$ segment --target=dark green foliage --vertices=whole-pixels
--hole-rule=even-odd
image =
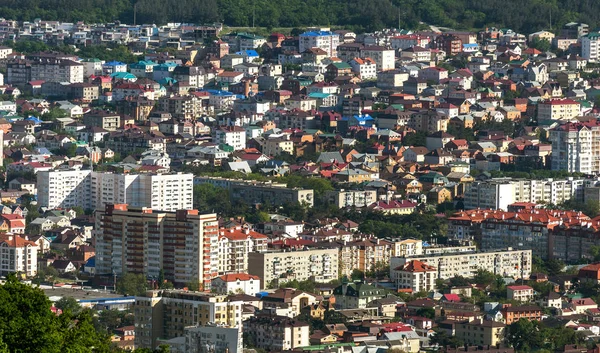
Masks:
[[[124,295],[135,296],[144,295],[148,287],[148,283],[146,277],[142,274],[136,274],[128,273],[118,279],[116,284],[117,292]]]

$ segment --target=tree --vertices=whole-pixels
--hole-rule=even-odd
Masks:
[[[145,294],[148,288],[148,283],[146,277],[142,274],[137,274],[127,273],[121,277],[117,281],[117,292],[124,295],[139,296]]]
[[[463,345],[463,342],[454,336],[449,336],[444,329],[434,328],[435,333],[430,337],[430,345],[436,345],[442,347],[450,346],[453,347],[459,347]]]
[[[71,207],[73,208],[71,209],[76,212],[77,217],[81,216],[85,214],[85,210],[80,206]]]
[[[365,276],[365,274],[364,272],[360,270],[355,268],[356,269],[353,269],[350,275],[352,281],[363,280],[364,280]]]
[[[73,314],[78,314],[82,309],[77,300],[71,297],[63,297],[54,303],[54,306],[59,309],[60,309],[64,312],[70,311]]]
[[[542,52],[546,52],[550,50],[551,48],[551,43],[547,39],[543,39],[535,38],[529,42],[529,47],[534,48]]]
[[[531,321],[527,319],[520,319],[507,327],[506,341],[517,351],[527,351],[533,349],[537,349],[543,346],[543,338],[539,323],[536,321]]]
[[[476,284],[483,285],[487,286],[493,284],[497,277],[495,274],[487,270],[483,269],[478,269],[472,281]]]
[[[19,282],[15,275],[11,274],[4,285],[0,286],[0,328],[0,351],[21,352],[46,352],[50,353],[69,352],[89,352],[91,347],[95,347],[96,352],[110,352],[108,337],[100,334],[94,330],[89,309],[75,315],[69,311],[57,317],[50,309],[51,303],[42,290]]]
[[[434,308],[425,307],[418,309],[416,313],[417,315],[418,316],[425,317],[430,319],[434,319],[435,317],[435,310]]]
[[[196,279],[194,279],[192,280],[186,284],[186,287],[191,291],[198,291],[201,289],[201,285],[199,281]]]

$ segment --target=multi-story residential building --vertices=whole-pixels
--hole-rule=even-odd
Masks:
[[[506,287],[507,293],[507,299],[512,300],[523,302],[529,302],[533,300],[534,296],[534,292],[533,288],[526,285],[512,285]]]
[[[568,123],[557,127],[550,131],[550,138],[552,142],[551,166],[553,170],[564,170],[570,172],[578,172],[591,174],[600,172],[600,156],[600,125],[596,122],[576,123]]]
[[[534,305],[527,306],[507,306],[502,309],[501,312],[504,318],[504,322],[507,326],[521,319],[527,319],[531,321],[535,320],[540,322],[542,319],[543,310],[539,307]]]
[[[496,347],[501,344],[504,340],[506,324],[500,322],[488,320],[475,320],[457,323],[456,322],[454,336],[469,345],[489,347]]]
[[[172,96],[168,97],[163,97],[159,98],[159,108],[163,111],[168,112],[175,118],[189,120],[191,120],[199,116],[204,113],[208,112],[209,99],[203,99],[203,97],[193,96]],[[210,98],[207,95],[206,98]]]
[[[423,241],[414,239],[403,239],[405,240],[396,241],[394,244],[394,249],[393,256],[400,257],[420,255],[424,254],[423,253]]]
[[[238,328],[223,327],[219,325],[210,324],[209,326],[194,326],[184,327],[184,333],[182,337],[177,337],[170,340],[160,340],[158,346],[165,345],[169,346],[171,353],[243,353],[243,336]]]
[[[175,212],[156,211],[149,208],[129,208],[126,204],[106,205],[104,210],[96,210],[96,273],[121,275],[125,273],[136,273],[157,278],[163,269],[165,278],[180,286],[196,281],[206,289],[210,289],[211,281],[218,273],[218,226],[216,214],[201,214],[196,210],[179,210]]]
[[[339,44],[339,35],[335,33],[328,31],[311,31],[300,34],[299,41],[299,52],[302,53],[309,49],[314,48],[319,48],[325,51],[328,57],[333,57],[337,56],[337,48]]]
[[[363,58],[365,59],[358,58],[354,58],[348,62],[351,67],[352,67],[352,71],[362,79],[366,80],[377,79],[377,64],[373,59],[369,58]]]
[[[39,205],[50,209],[59,208],[68,208],[77,206],[92,210],[113,203],[124,203],[134,207],[149,207],[160,210],[171,211],[182,209],[191,209],[193,204],[193,174],[115,174],[107,172],[92,172],[88,170],[53,170],[39,172],[37,184]]]
[[[250,204],[256,204],[268,202],[274,205],[281,205],[290,202],[307,203],[311,208],[314,204],[314,191],[310,189],[291,188],[287,188],[286,184],[279,183],[265,182],[248,181],[216,177],[198,176],[194,178],[194,184],[199,184],[206,183],[230,190],[230,197],[234,200],[242,200]]]
[[[273,251],[258,253],[249,253],[248,273],[259,276],[262,280],[262,286],[265,287],[271,284],[274,280],[285,282],[294,278],[299,281],[311,279],[317,282],[328,282],[339,277],[339,261],[337,249],[311,249],[309,250],[279,251]]]
[[[582,58],[592,62],[596,62],[600,57],[600,32],[593,32],[586,35],[581,38],[581,50]]]
[[[419,111],[412,114],[408,122],[408,127],[417,131],[424,132],[429,134],[434,133],[440,131],[446,131],[448,126],[448,122],[449,120],[448,116],[433,110],[422,110],[424,111]]]
[[[218,252],[219,256],[218,274],[239,273],[246,273],[248,270],[248,259],[249,253],[256,252],[263,252],[267,251],[267,243],[268,237],[264,235],[246,228],[231,228],[219,230]]]
[[[481,224],[481,249],[488,250],[504,248],[509,247],[519,249],[532,249],[534,255],[540,256],[543,259],[548,259],[553,252],[552,248],[553,244],[549,243],[549,234],[553,228],[560,225],[565,222],[571,223],[589,220],[589,217],[575,211],[569,211],[538,209],[532,210],[523,210],[519,212],[503,212],[499,211],[495,212],[491,211],[487,214]]]
[[[32,61],[30,65],[31,75],[31,80],[38,80],[50,82],[57,82],[80,83],[84,81],[84,71],[83,66],[81,63],[70,60],[58,59],[41,59]]]
[[[84,115],[83,123],[89,127],[99,127],[104,129],[108,131],[113,131],[117,130],[120,126],[120,115],[118,114],[105,111],[96,111]]]
[[[394,269],[394,273],[396,277],[391,279],[395,282],[397,289],[411,289],[414,293],[423,291],[428,292],[436,289],[435,286],[435,282],[437,278],[437,269],[433,266],[431,266],[418,260],[412,260]]]
[[[340,249],[339,257],[340,263],[340,275],[345,275],[350,277],[353,270],[357,269],[364,272],[373,271],[379,266],[387,264],[392,256],[395,247],[393,243],[389,241],[380,239],[367,238],[360,240],[345,243]]]
[[[580,103],[576,101],[569,99],[554,99],[538,103],[538,120],[565,120],[567,121],[581,115]]]
[[[38,247],[36,243],[16,234],[4,234],[0,236],[0,275],[5,276],[12,273],[21,273],[29,277],[35,276],[37,272],[37,261]]]
[[[246,148],[246,131],[244,128],[237,126],[223,126],[215,129],[215,143],[220,144],[225,144],[233,147],[235,151],[241,150]]]
[[[340,190],[326,191],[325,198],[332,204],[339,208],[352,207],[365,207],[377,201],[377,190],[345,190]]]
[[[281,351],[291,350],[300,347],[305,347],[310,345],[310,324],[284,316],[257,316],[243,322],[243,332],[253,332],[256,341],[252,342],[253,346],[260,348]]]
[[[514,250],[510,249],[502,251],[467,252],[457,253],[449,253],[438,255],[421,255],[410,257],[392,257],[390,261],[390,278],[398,278],[396,269],[401,268],[405,264],[413,260],[417,260],[422,262],[437,269],[437,279],[447,279],[456,276],[462,276],[466,278],[470,278],[474,277],[479,269],[485,269],[503,277],[528,278],[531,272],[532,262],[532,250]]]
[[[393,70],[395,67],[395,51],[396,50],[381,46],[367,46],[361,49],[361,58],[370,58],[375,62],[377,71],[382,71]]]
[[[332,294],[335,298],[335,305],[336,309],[362,309],[366,308],[368,304],[375,300],[384,298],[386,294],[384,289],[380,287],[375,287],[366,283],[360,282],[353,283],[344,283],[334,289]]]
[[[212,279],[211,288],[212,291],[219,294],[229,294],[233,293],[235,294],[242,293],[248,295],[254,296],[261,291],[260,280],[259,276],[250,275],[243,273],[232,273],[230,274],[226,274]]]
[[[583,201],[585,180],[570,177],[563,179],[544,179],[540,180],[528,179],[498,178],[475,182],[467,184],[464,197],[465,209],[489,209],[508,210],[508,206],[517,202],[536,203],[559,204],[571,199]]]
[[[147,292],[145,296],[137,296],[133,308],[135,319],[135,347],[154,349],[158,344],[158,339],[169,339],[184,336],[186,327],[193,326],[205,326],[215,325],[234,328],[239,332],[242,326],[242,301],[230,301],[226,295],[219,295],[202,292],[171,290],[156,290]],[[240,346],[239,338],[229,342],[235,346]]]
[[[201,66],[177,66],[173,71],[173,78],[178,81],[188,82],[191,87],[198,88],[202,88],[205,83],[205,69]]]

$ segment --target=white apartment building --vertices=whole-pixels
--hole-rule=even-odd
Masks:
[[[531,275],[532,261],[532,250],[513,250],[509,248],[508,250],[479,252],[449,253],[438,255],[421,255],[410,257],[392,257],[390,261],[390,278],[402,278],[396,273],[402,270],[404,265],[415,259],[437,269],[437,274],[436,279],[447,279],[457,276],[462,276],[466,278],[473,278],[479,269],[484,269],[490,271],[495,274],[505,277],[522,278],[527,278]]]
[[[550,138],[552,142],[551,166],[553,170],[565,170],[569,172],[578,172],[591,174],[600,172],[600,125],[594,122],[587,122],[585,123],[568,123],[560,126],[550,131]]]
[[[343,190],[338,190],[328,191],[324,194],[327,201],[339,208],[352,207],[365,207],[377,201],[377,190]]]
[[[35,276],[37,272],[37,259],[38,247],[34,242],[15,234],[4,234],[0,236],[0,275],[5,276],[11,273],[22,273],[29,277]]]
[[[581,114],[581,107],[580,103],[570,99],[554,99],[538,103],[538,120],[570,120],[575,118]]]
[[[534,292],[533,288],[526,285],[512,285],[506,287],[507,293],[507,299],[511,300],[515,300],[521,302],[531,302],[534,298]]]
[[[184,328],[184,335],[170,340],[161,340],[160,343],[169,346],[171,353],[239,353],[243,353],[243,336],[239,329],[212,325],[208,326],[192,326]]]
[[[248,270],[248,259],[249,253],[256,252],[263,252],[267,251],[267,245],[268,237],[264,235],[246,228],[243,229],[239,228],[222,229],[219,231],[218,244],[218,253],[219,257],[218,270],[218,274],[241,273],[246,273]]]
[[[437,278],[437,269],[434,267],[417,260],[412,260],[394,269],[394,273],[396,277],[392,278],[394,281],[398,289],[410,289],[414,292],[429,291],[435,290],[435,281]]]
[[[244,321],[243,328],[243,332],[253,332],[256,338],[256,342],[254,342],[258,348],[269,349],[275,351],[287,351],[302,347],[306,347],[310,345],[310,328],[309,324],[295,319],[282,316],[260,317],[256,316],[248,320]]]
[[[39,172],[37,183],[39,205],[50,209],[80,206],[86,209],[96,209],[112,203],[124,203],[134,207],[150,207],[157,210],[172,211],[180,209],[191,209],[193,205],[193,174],[115,174],[107,172],[93,172],[89,170],[53,170]]]
[[[115,204],[96,211],[96,274],[115,274],[119,276],[125,273],[136,273],[157,279],[162,269],[166,279],[178,286],[184,286],[193,281],[198,281],[204,289],[210,290],[211,281],[217,274],[218,257],[217,250],[218,225],[216,214],[201,214],[196,210],[178,210],[174,212],[165,212],[153,210],[149,208],[129,208],[128,205]]]
[[[215,130],[215,143],[220,144],[225,144],[233,147],[235,151],[241,150],[246,148],[246,131],[244,128],[237,126],[224,126]]]
[[[382,71],[393,70],[395,67],[395,50],[380,46],[367,46],[361,50],[361,58],[370,58],[376,63],[377,71]]]
[[[362,59],[360,58],[354,58],[348,62],[351,67],[353,72],[359,76],[362,80],[377,79],[377,65],[373,59],[369,58]]]
[[[600,32],[593,32],[581,38],[581,44],[582,58],[593,62],[597,61],[600,57]]]
[[[468,184],[465,193],[464,203],[466,209],[474,209],[478,208],[485,209],[503,210],[506,211],[509,205],[516,202],[523,202],[557,204],[562,203],[573,198],[580,200],[583,199],[585,185],[585,180],[570,177],[565,179],[544,179],[540,180],[524,179],[499,178],[476,182]]]
[[[37,61],[31,64],[31,80],[41,80],[49,82],[59,82],[80,83],[84,82],[84,67],[81,63],[70,60],[60,60],[49,59]]]
[[[333,57],[337,56],[337,48],[339,44],[339,35],[330,31],[310,31],[300,34],[299,39],[299,52],[302,53],[308,49],[315,48],[319,48],[325,51],[328,57]]]
[[[339,277],[338,249],[318,249],[286,251],[287,250],[256,253],[249,253],[249,260],[248,273],[262,278],[262,285],[264,289],[274,280],[280,280],[285,281],[293,279],[300,281],[311,279],[317,282],[328,282]]]
[[[423,254],[423,241],[415,239],[404,239],[394,243],[394,247],[393,256],[399,257],[414,256]]]
[[[228,294],[232,293],[236,294],[243,293],[247,295],[254,296],[261,291],[260,280],[258,276],[251,275],[244,273],[233,273],[220,276],[212,279],[211,290],[219,294]]]

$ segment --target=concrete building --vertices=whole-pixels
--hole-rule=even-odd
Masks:
[[[397,269],[413,260],[417,260],[437,269],[437,275],[436,279],[447,279],[457,276],[462,276],[466,278],[471,278],[475,276],[478,269],[485,269],[503,277],[528,278],[531,272],[532,264],[532,250],[515,250],[509,249],[502,251],[468,252],[458,253],[450,253],[438,255],[421,255],[409,257],[393,257],[390,261],[390,278],[398,278]]]
[[[455,331],[454,336],[466,344],[478,346],[492,346],[496,347],[504,341],[505,332],[506,328],[506,324],[500,322],[489,320],[474,320],[472,321],[460,322],[455,325]]]
[[[377,190],[345,190],[340,190],[326,191],[325,196],[327,201],[339,208],[352,207],[365,207],[377,201]]]
[[[317,282],[328,282],[339,277],[338,249],[311,249],[309,250],[302,250],[286,251],[286,250],[257,253],[250,253],[249,258],[248,273],[257,276],[261,278],[263,288],[267,287],[273,280],[285,282],[294,279],[300,281],[311,279]]]
[[[538,118],[540,121],[545,120],[565,120],[567,121],[581,115],[581,107],[580,103],[570,99],[555,99],[546,101],[538,103]]]
[[[507,299],[512,300],[523,302],[529,302],[533,300],[534,296],[534,292],[533,288],[526,285],[512,285],[506,287],[507,291]]]
[[[116,131],[120,126],[120,116],[119,114],[103,111],[97,111],[84,115],[83,122],[87,127],[99,127],[106,130],[111,131]]]
[[[216,325],[230,327],[239,332],[242,326],[242,311],[243,301],[229,301],[225,295],[219,295],[202,292],[171,290],[156,290],[147,292],[145,296],[136,297],[133,309],[135,320],[135,347],[155,349],[159,339],[171,339],[186,335],[186,328],[190,326],[202,326],[209,329],[205,326]],[[233,335],[226,335],[232,339],[228,343],[236,348],[240,346],[241,332],[237,338]]]
[[[165,278],[177,285],[182,286],[197,280],[205,290],[209,289],[213,278],[217,275],[218,259],[218,227],[216,214],[201,214],[196,210],[179,210],[175,212],[156,211],[149,208],[130,208],[124,204],[106,205],[104,210],[96,210],[96,273],[122,275],[126,273],[138,273],[150,277],[158,278],[160,271],[163,270]]]
[[[220,144],[225,144],[233,147],[235,151],[241,150],[246,148],[246,131],[244,128],[237,126],[225,126],[215,129],[215,143]]]
[[[101,208],[110,203],[123,203],[135,207],[147,207],[167,211],[173,211],[179,209],[191,209],[193,205],[193,174],[115,174],[107,172],[93,172],[89,170],[53,170],[39,172],[37,184],[38,194],[38,202],[41,207],[53,208],[68,208],[78,206],[91,210]]]
[[[244,273],[233,273],[220,276],[212,279],[211,290],[219,294],[235,294],[242,293],[247,295],[254,296],[261,291],[260,278],[257,276],[251,275]]]
[[[361,49],[361,58],[370,58],[375,62],[377,71],[382,71],[393,70],[395,67],[395,49],[388,49],[387,47],[379,46],[368,46]]]
[[[600,172],[600,160],[594,157],[600,153],[600,145],[596,142],[600,137],[600,124],[593,122],[587,122],[585,123],[568,123],[557,127],[550,131],[550,139],[552,142],[551,166],[553,170],[564,170],[570,172],[578,172],[591,174]]]
[[[257,316],[243,322],[243,332],[253,332],[256,341],[252,343],[255,347],[277,351],[286,351],[301,347],[305,347],[310,345],[310,328],[309,324],[301,321],[283,316]]]
[[[29,277],[35,276],[37,272],[37,261],[38,247],[35,242],[31,241],[24,237],[14,234],[2,234],[0,237],[0,260],[0,275],[5,276],[12,273],[21,273]]]
[[[208,326],[192,326],[184,328],[184,335],[170,340],[160,340],[160,345],[164,344],[170,347],[170,353],[242,353],[243,349],[243,336],[238,328],[223,327],[212,324]]]
[[[589,61],[596,62],[600,57],[600,32],[593,32],[586,35],[581,38],[581,48],[582,58],[583,58]]]
[[[218,253],[219,257],[218,274],[241,273],[246,273],[248,270],[248,254],[254,252],[263,252],[267,251],[267,245],[268,237],[264,235],[246,228],[236,228],[222,229],[219,231],[218,244]]]
[[[246,181],[216,177],[198,176],[194,178],[194,184],[201,184],[206,183],[214,185],[218,187],[229,189],[232,200],[242,200],[249,204],[259,204],[264,202],[268,202],[274,205],[280,205],[291,202],[305,203],[312,207],[314,203],[314,190],[294,188],[287,188],[286,184],[266,182]]]
[[[391,279],[395,282],[397,289],[411,289],[414,293],[423,291],[428,292],[436,289],[435,286],[435,281],[437,278],[437,269],[418,260],[412,260],[394,269],[396,277]]]
[[[319,48],[325,51],[328,57],[333,57],[337,56],[337,48],[339,44],[339,35],[330,31],[308,31],[300,34],[299,39],[299,52],[302,53],[309,49],[314,48]]]

